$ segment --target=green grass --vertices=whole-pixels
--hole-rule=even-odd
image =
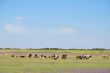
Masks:
[[[10,55],[1,55],[0,58],[0,73],[55,73],[59,72],[60,73],[60,71],[72,69],[101,69],[106,68],[110,69],[110,59],[104,59],[100,57],[100,55],[94,57],[93,59],[89,60],[76,60],[73,56],[72,58],[68,58],[65,60],[60,59],[56,60],[50,59],[43,59],[37,58],[39,59],[29,58],[31,59],[27,58],[11,58]],[[64,50],[59,50],[61,51],[55,50],[34,50],[36,51],[32,50],[21,50],[23,51],[19,50],[6,50],[4,51],[11,52],[23,52],[21,51],[26,52],[64,52],[66,51]],[[91,53],[92,55],[97,54],[101,54],[100,51],[90,51],[82,50],[84,51],[76,50],[69,50],[65,52],[67,52],[78,53],[82,54],[83,53]],[[110,51],[106,51],[109,53],[110,53]],[[4,52],[3,49],[2,52]]]
[[[30,50],[24,49],[18,50],[20,49],[16,50],[18,49],[6,49],[4,50],[0,50],[0,52],[65,52],[78,53],[76,52],[81,53],[97,53],[106,52],[110,52],[110,50]]]

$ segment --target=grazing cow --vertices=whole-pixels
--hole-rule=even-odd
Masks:
[[[17,57],[15,55],[11,55],[11,57]]]
[[[102,55],[102,57],[106,59],[107,58],[109,58],[108,55]]]
[[[58,55],[54,54],[51,56],[52,59],[56,56]]]
[[[44,58],[47,58],[47,56],[44,56]]]
[[[92,55],[86,55],[86,59],[91,59],[92,57]]]
[[[56,60],[58,60],[56,59],[60,57],[56,54],[54,54],[53,56],[52,54],[52,59]]]
[[[66,59],[67,58],[67,54],[63,54],[61,57],[62,59]]]
[[[40,58],[44,58],[44,56],[45,55],[41,54]]]
[[[29,54],[28,57],[31,58],[32,56],[32,54]]]
[[[76,59],[83,59],[81,55],[80,56],[76,56]]]
[[[35,53],[34,58],[38,58],[38,55],[36,54]]]
[[[90,55],[80,55],[75,57],[77,58],[75,59],[89,59],[93,57]]]
[[[53,58],[50,56],[48,56],[48,58]]]
[[[19,56],[16,56],[17,59]]]
[[[21,55],[20,58],[25,58],[27,56]]]

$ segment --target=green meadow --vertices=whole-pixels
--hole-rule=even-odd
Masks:
[[[0,50],[0,73],[66,73],[64,72],[75,73],[73,72],[68,72],[71,70],[78,70],[82,69],[87,70],[85,69],[92,70],[96,70],[101,69],[99,70],[106,69],[110,70],[110,50]],[[56,53],[60,54],[67,53],[68,56],[67,59],[64,60],[59,58],[60,59],[55,60],[48,58],[36,58],[36,59],[32,57],[33,58],[12,58],[10,54],[8,54],[13,52],[16,53],[27,53],[25,52],[32,53],[36,53],[36,54],[40,52],[41,53],[47,55],[44,53]],[[90,54],[92,55],[92,59],[84,60],[77,60],[75,59],[76,55],[80,55],[81,54]],[[107,59],[103,59],[102,56],[104,54],[108,54],[109,56],[109,58]]]

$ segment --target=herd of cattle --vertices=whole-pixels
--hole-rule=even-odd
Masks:
[[[50,58],[56,60],[59,58],[64,59],[68,58],[67,57],[67,54],[63,54],[60,56],[59,56],[56,54],[50,55],[52,56],[47,56],[42,54],[39,56],[36,54],[32,55],[34,54],[28,54],[28,56],[24,55],[18,55],[20,56],[16,55],[11,55],[11,57],[15,57],[24,58],[33,58],[31,57],[38,58]],[[80,55],[76,56],[76,59],[91,59],[92,57],[92,55],[86,54],[88,55],[84,54],[82,55]],[[102,55],[103,58],[109,58],[108,55]]]
[[[51,58],[55,60],[58,60],[56,59],[60,58],[60,56],[59,56],[56,54],[54,54],[50,56],[48,56],[41,54],[40,57],[36,54],[35,53],[34,58]],[[32,58],[33,56],[33,54],[28,54],[28,56],[22,55],[18,56],[14,55],[11,55],[11,57],[15,57],[26,58],[27,57],[28,58]],[[62,56],[61,54],[61,60],[62,59],[66,59],[67,58],[67,54],[63,54]]]

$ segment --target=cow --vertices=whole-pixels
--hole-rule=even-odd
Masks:
[[[16,56],[17,59],[19,56]]]
[[[60,57],[56,54],[54,54],[53,56],[52,54],[52,59],[56,60],[58,60],[56,59]]]
[[[62,59],[66,59],[67,58],[67,54],[63,54],[61,57]]]
[[[48,56],[48,58],[53,58],[50,56]]]
[[[92,55],[86,55],[86,59],[91,59],[92,57]]]
[[[32,56],[32,54],[29,54],[28,57],[31,58]]]
[[[90,55],[80,55],[75,57],[77,58],[75,59],[89,59],[93,57]]]
[[[41,54],[40,58],[44,58],[44,56],[45,55]]]
[[[44,58],[47,58],[47,56],[44,56]]]
[[[80,55],[75,57],[77,58],[75,59],[82,59],[84,58]]]
[[[35,53],[34,58],[38,58],[38,55],[36,54]]]
[[[15,55],[11,55],[11,57],[17,57]]]
[[[102,55],[102,57],[106,59],[109,58],[108,55]]]
[[[27,56],[22,55],[18,57],[22,58],[25,58]]]

